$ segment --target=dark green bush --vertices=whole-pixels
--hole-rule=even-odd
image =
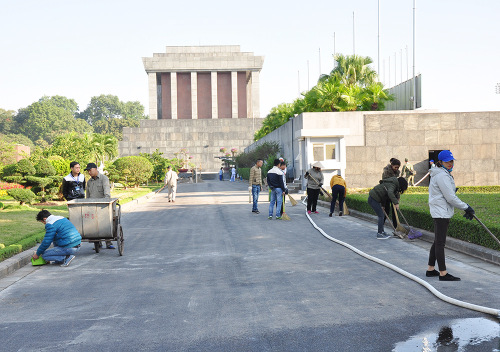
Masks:
[[[258,159],[262,159],[264,161],[269,158],[270,155],[276,156],[280,152],[280,148],[278,142],[265,142],[257,147],[249,153],[243,153],[237,156],[235,159],[236,164],[238,168],[250,168],[255,165],[255,164]]]
[[[22,159],[17,163],[17,167],[16,169],[18,174],[20,174],[24,176],[29,175],[34,175],[36,172],[36,170],[32,163],[29,159]]]
[[[125,187],[132,186],[138,186],[143,183],[147,182],[151,178],[153,171],[153,165],[147,158],[139,156],[127,156],[118,159],[113,163],[114,167],[113,171],[114,173],[113,178],[117,178],[119,183],[122,183]]]
[[[29,204],[34,200],[36,196],[35,195],[31,190],[27,189],[22,189],[16,188],[18,189],[11,189],[7,190],[7,194],[16,200],[20,202],[21,205],[25,203]]]
[[[249,179],[250,169],[251,168],[238,168],[238,173],[243,179],[247,180]]]

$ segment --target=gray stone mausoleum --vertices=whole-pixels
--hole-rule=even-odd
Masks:
[[[261,126],[259,103],[259,74],[263,64],[263,57],[249,52],[241,52],[238,45],[229,46],[166,46],[166,53],[154,53],[152,57],[143,58],[144,67],[148,75],[149,95],[149,120],[142,120],[139,128],[124,128],[123,139],[119,144],[119,156],[137,155],[144,152],[151,153],[158,149],[168,158],[172,158],[181,148],[185,148],[194,159],[190,160],[204,171],[215,172],[220,168],[220,161],[214,157],[221,155],[220,148],[236,148],[240,151],[253,142],[253,135]]]

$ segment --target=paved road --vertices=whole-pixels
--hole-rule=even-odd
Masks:
[[[96,255],[87,242],[69,267],[49,266],[34,269],[28,265],[19,279],[6,278],[0,281],[11,280],[12,284],[0,292],[0,338],[2,351],[137,351],[142,350],[175,351],[422,351],[422,339],[427,338],[432,348],[442,327],[448,326],[455,330],[455,343],[469,351],[498,351],[500,344],[498,319],[449,304],[438,299],[420,285],[347,249],[324,238],[307,220],[302,205],[286,207],[292,221],[267,220],[267,203],[260,204],[261,215],[252,214],[245,183],[208,181],[200,184],[180,184],[176,203],[167,203],[165,192],[122,216],[125,235],[125,256],[119,257],[116,250],[104,250]],[[500,271],[498,267],[455,257],[446,259],[450,273],[462,277],[461,283],[447,283],[425,278],[427,249],[425,244],[416,245],[396,239],[375,240],[376,225],[348,217],[329,218],[325,210],[313,218],[328,234],[427,280],[446,295],[473,303],[500,309]]]

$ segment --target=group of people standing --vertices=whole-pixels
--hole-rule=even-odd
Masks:
[[[437,162],[431,161],[429,192],[429,204],[430,212],[434,222],[435,239],[429,251],[428,266],[426,273],[427,277],[438,276],[440,281],[461,281],[458,277],[449,274],[446,269],[444,250],[448,227],[455,208],[465,211],[464,217],[470,220],[474,219],[474,211],[471,206],[460,200],[456,195],[456,188],[452,173],[455,159],[451,151],[444,150],[439,153]],[[385,220],[391,213],[394,229],[398,226],[396,213],[399,209],[400,197],[407,189],[409,185],[413,185],[416,172],[406,157],[402,170],[400,170],[401,162],[395,158],[391,158],[389,164],[384,167],[379,184],[372,188],[369,193],[368,202],[378,216],[378,224],[377,239],[387,239],[392,237],[384,231]],[[275,159],[273,168],[267,173],[267,181],[270,191],[269,219],[273,219],[273,212],[276,204],[276,219],[281,219],[282,214],[280,210],[283,199],[283,194],[288,193],[286,186],[286,177],[281,165],[286,169],[286,162]],[[316,162],[304,175],[307,180],[307,214],[317,214],[317,202],[324,180],[321,162]],[[332,196],[329,216],[331,217],[334,213],[337,197],[339,200],[339,216],[343,216],[343,207],[347,189],[346,181],[339,175],[334,175],[330,181]],[[259,192],[264,188],[261,174],[262,160],[258,160],[251,170],[249,179],[253,200],[252,212],[259,214],[258,205]],[[437,260],[439,271],[434,268]]]

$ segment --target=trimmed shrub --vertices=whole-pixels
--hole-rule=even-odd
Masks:
[[[29,175],[34,175],[36,172],[36,170],[32,163],[29,159],[22,159],[17,163],[17,167],[16,169],[18,174],[20,174],[24,176]]]
[[[113,178],[115,178],[126,187],[131,186],[138,186],[143,183],[147,182],[150,179],[153,172],[153,166],[149,160],[144,157],[138,156],[128,156],[117,159],[113,164],[115,168],[112,173],[114,173]]]
[[[20,205],[24,205],[22,204],[27,203],[29,204],[34,200],[36,196],[35,195],[31,190],[27,189],[11,189],[7,191],[8,195],[20,202]]]
[[[56,171],[54,167],[50,161],[47,159],[43,158],[39,160],[39,162],[35,165],[36,175],[39,176],[43,176],[41,177],[47,176],[51,176],[56,175]]]
[[[236,165],[240,168],[244,167],[249,168],[255,165],[257,159],[261,159],[265,162],[271,155],[274,157],[280,152],[280,148],[278,142],[265,142],[255,148],[255,149],[248,153],[243,153],[239,155],[235,158]]]
[[[248,180],[249,180],[250,168],[238,168],[238,173],[243,179]]]

